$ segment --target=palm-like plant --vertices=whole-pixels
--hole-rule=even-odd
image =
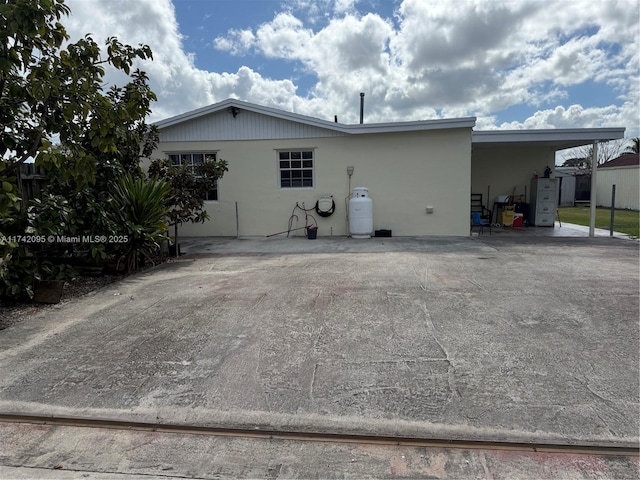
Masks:
[[[640,137],[636,137],[631,139],[631,145],[627,147],[627,149],[622,153],[640,153]]]
[[[129,173],[120,178],[114,187],[112,195],[112,215],[122,228],[122,236],[127,238],[128,242],[123,244],[123,249],[122,253],[126,262],[126,266],[129,271],[135,270],[145,258],[151,260],[154,254],[158,252],[162,241],[168,239],[165,235],[167,228],[166,219],[170,209],[167,205],[171,188],[168,182],[154,177],[148,180],[141,178],[135,178]]]

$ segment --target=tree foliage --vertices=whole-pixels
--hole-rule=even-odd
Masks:
[[[171,207],[168,215],[171,225],[175,227],[173,243],[177,245],[178,231],[178,226],[186,222],[201,223],[210,218],[204,207],[204,198],[206,193],[215,187],[216,183],[228,169],[227,162],[222,159],[216,159],[208,156],[203,163],[196,166],[194,170],[186,166],[173,166],[170,160],[155,159],[149,167],[149,175],[166,179],[171,186]]]
[[[124,256],[128,272],[136,269],[143,260],[152,258],[153,254],[159,250],[161,242],[166,239],[165,234],[167,229],[166,218],[170,208],[169,204],[171,187],[167,181],[154,177],[147,181],[141,177],[135,178],[128,172],[116,183],[112,196],[113,200],[110,213],[122,227],[120,230],[127,241],[123,242],[124,248]]]
[[[589,144],[569,150],[572,156],[564,159],[562,166],[577,167],[582,173],[587,174],[591,173],[593,153],[593,145]],[[598,143],[597,156],[597,164],[600,165],[620,155],[622,150],[623,140],[613,140],[615,141],[602,142]]]
[[[107,55],[103,58],[98,44],[88,35],[74,43],[63,45],[70,38],[59,20],[70,11],[62,0],[0,0],[0,127],[0,154],[4,162],[3,175],[15,174],[20,164],[35,157],[37,163],[51,169],[60,167],[65,160],[73,157],[73,166],[61,172],[66,179],[73,178],[80,184],[95,180],[96,150],[102,153],[117,153],[118,130],[129,127],[123,120],[123,110],[112,107],[118,98],[128,97],[127,114],[138,118],[149,111],[147,99],[152,99],[144,85],[144,73],[135,72],[131,83],[123,89],[115,89],[106,94],[103,90],[104,65],[110,65],[130,75],[134,59],[152,58],[150,47],[143,45],[132,47],[121,43],[114,37],[107,39]],[[60,150],[51,149],[51,141],[55,135],[68,150],[64,156]]]
[[[623,153],[640,153],[640,137],[636,137],[629,140],[629,144]]]
[[[34,254],[37,248],[28,248],[12,240],[16,234],[54,232],[69,236],[77,233],[118,234],[117,228],[126,226],[109,214],[114,199],[109,192],[125,174],[141,178],[140,158],[149,156],[157,144],[157,131],[144,123],[155,95],[149,88],[146,73],[132,69],[136,59],[152,59],[152,52],[146,44],[135,47],[123,44],[113,37],[106,39],[105,54],[89,34],[72,43],[60,20],[71,12],[62,0],[0,0],[0,278],[13,294],[17,293],[16,278],[33,276]],[[21,189],[20,166],[35,159],[35,164],[45,168],[49,175],[48,187],[40,200],[35,200],[28,206]],[[129,77],[125,86],[106,89],[103,80],[106,68],[115,68]],[[104,246],[94,246],[92,254],[104,254]],[[0,281],[0,297],[4,290]]]

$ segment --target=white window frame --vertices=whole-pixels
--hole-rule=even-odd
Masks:
[[[216,161],[218,157],[218,151],[188,151],[184,152],[168,152],[167,155],[173,166],[180,166],[184,165],[189,166],[195,174],[195,165],[200,164],[200,162],[194,164],[194,156],[202,156],[202,162],[205,162],[207,158],[213,156]],[[220,192],[218,179],[216,180],[214,188],[208,191],[205,195],[204,201],[210,203],[220,201]],[[215,199],[208,199],[209,195],[215,192]],[[188,160],[184,157],[189,157],[188,163],[183,163],[184,160]],[[178,163],[175,163],[175,157],[177,157]]]
[[[283,190],[300,189],[311,189],[315,188],[315,148],[289,148],[285,149],[276,149],[276,157],[278,176],[278,187]],[[298,179],[300,180],[299,186],[294,184]],[[286,181],[290,185],[283,185]],[[304,157],[310,154],[311,158]],[[283,157],[288,154],[288,158]],[[284,162],[288,163],[285,166]],[[300,176],[297,175],[300,171]],[[311,163],[310,167],[308,162]]]

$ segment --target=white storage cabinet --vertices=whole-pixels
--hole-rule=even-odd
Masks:
[[[535,178],[531,180],[530,189],[530,210],[529,221],[536,226],[548,226],[553,227],[555,222],[557,201],[557,179],[553,178]]]

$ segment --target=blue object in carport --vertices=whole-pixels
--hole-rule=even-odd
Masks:
[[[472,226],[479,226],[480,228],[480,233],[483,233],[483,229],[485,226],[489,227],[490,234],[491,236],[491,226],[490,222],[482,219],[480,213],[478,212],[473,212],[471,213],[472,221]]]

